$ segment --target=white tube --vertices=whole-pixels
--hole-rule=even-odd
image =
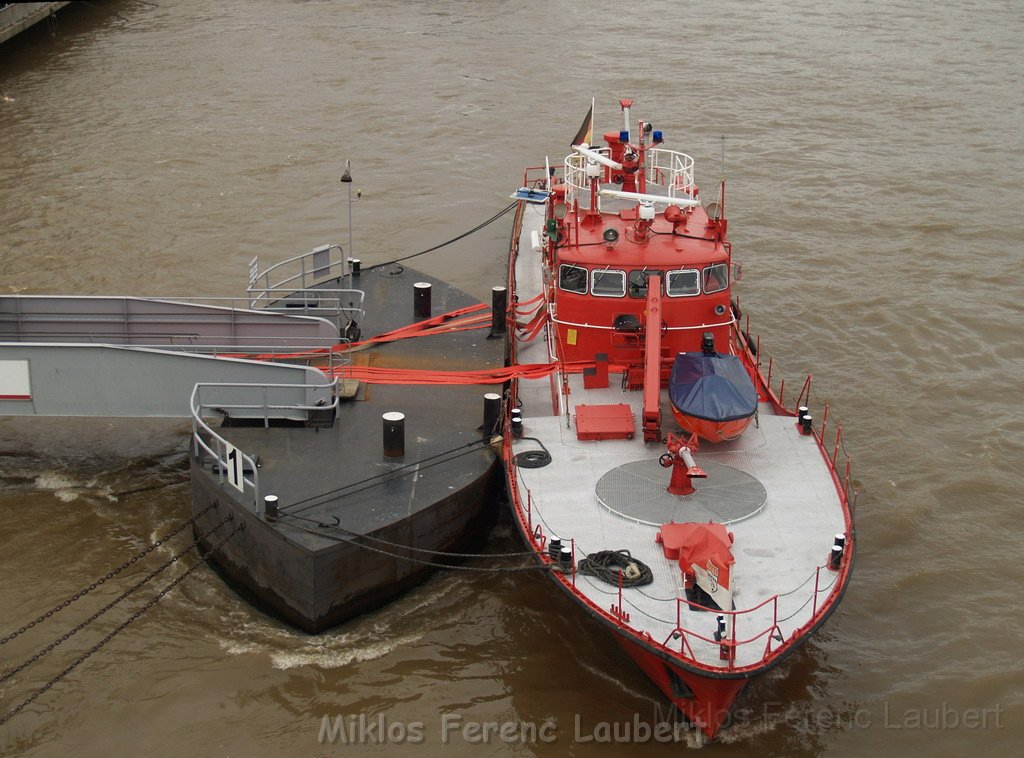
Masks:
[[[682,206],[687,207],[695,207],[700,205],[700,201],[695,199],[683,197],[674,197],[644,193],[638,193],[607,189],[602,188],[598,192],[603,196],[613,197],[625,199]]]
[[[614,161],[598,152],[583,147],[579,145],[575,145],[571,147],[574,151],[590,160],[595,161],[614,170],[622,170],[622,164]]]
[[[531,244],[533,251],[538,253],[542,252],[542,247],[541,243],[540,236],[537,230],[533,230],[531,233]]]
[[[689,449],[684,447],[680,449],[680,455],[685,463],[689,469],[696,467],[695,461]]]

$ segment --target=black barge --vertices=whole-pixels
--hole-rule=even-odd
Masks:
[[[500,459],[482,425],[486,393],[501,392],[500,385],[427,385],[369,384],[346,379],[346,365],[441,371],[502,368],[506,359],[506,336],[484,328],[448,331],[332,354],[331,367],[320,366],[326,377],[340,377],[336,386],[301,408],[274,402],[272,386],[258,398],[232,405],[221,398],[198,396],[217,388],[198,386],[193,400],[192,503],[196,536],[204,535],[207,550],[219,539],[215,525],[230,513],[246,527],[209,558],[233,587],[261,608],[308,632],[319,632],[378,606],[425,579],[446,560],[440,553],[466,552],[481,544],[495,521],[501,483]],[[347,286],[365,293],[358,324],[363,335],[379,335],[423,320],[423,283],[430,283],[430,313],[435,316],[477,304],[468,294],[413,269],[391,265],[325,280],[300,290],[304,299],[319,290],[338,298]],[[404,414],[404,455],[390,458],[383,453],[383,414]],[[340,332],[354,338],[355,322],[338,323]]]

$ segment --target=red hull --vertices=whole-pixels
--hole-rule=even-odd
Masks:
[[[739,437],[749,425],[753,418],[753,414],[745,418],[721,422],[712,421],[698,418],[681,413],[678,409],[673,406],[672,411],[676,420],[683,429],[695,433],[699,438],[712,443],[731,440]]]
[[[669,700],[690,722],[699,727],[709,739],[714,739],[720,729],[727,724],[733,703],[747,683],[748,679],[718,679],[698,676],[692,672],[673,665],[646,649],[619,635],[614,636],[627,653]]]
[[[535,316],[510,347],[512,363],[555,363],[562,372],[550,375],[551,409],[548,413],[546,388],[525,377],[536,417],[570,415],[575,404],[587,421],[589,400],[578,403],[569,391],[607,389],[609,365],[622,372],[623,389],[644,389],[643,405],[631,401],[632,414],[643,413],[645,440],[659,439],[668,356],[717,348],[741,360],[760,402],[767,402],[775,439],[786,439],[794,414],[772,388],[772,358],[763,374],[759,362],[760,343],[741,330],[738,299],[731,299],[732,246],[726,241],[727,221],[718,202],[698,208],[688,155],[666,151],[675,163],[662,162],[646,174],[644,150],[661,151],[660,143],[628,142],[629,101],[620,101],[627,129],[606,134],[608,163],[575,146],[559,178],[549,166],[526,170],[523,188],[545,189],[544,226],[531,216],[529,237],[525,236],[525,201],[520,202],[511,248],[508,291],[513,301],[539,305],[515,313]],[[616,641],[683,716],[712,740],[730,723],[733,704],[752,678],[768,670],[808,639],[838,606],[851,574],[856,541],[853,531],[849,458],[842,473],[836,469],[841,438],[838,430],[829,455],[824,442],[827,404],[819,428],[809,433],[817,448],[795,451],[816,467],[816,483],[831,477],[838,503],[805,485],[804,498],[828,508],[837,529],[819,528],[821,564],[803,560],[812,580],[799,585],[808,596],[795,611],[781,617],[779,605],[802,575],[780,582],[777,593],[764,592],[751,607],[721,612],[718,632],[709,631],[710,623],[690,624],[686,598],[665,598],[663,618],[650,616],[619,587],[617,593],[577,587],[576,572],[546,571],[550,580]],[[522,481],[513,454],[513,433],[506,427],[504,449],[509,496],[518,529],[540,563],[550,566],[549,537],[568,534],[574,568],[580,546],[570,537],[588,501],[551,476],[536,476],[536,493]],[[755,416],[716,422],[690,416],[672,408],[676,422],[712,444],[741,436]],[[628,522],[614,545],[647,546],[656,535]],[[601,209],[599,194],[637,205]],[[561,520],[553,534],[542,514],[547,507]],[[567,440],[546,426],[542,427],[555,446]],[[618,465],[614,456],[602,456],[603,472]],[[809,376],[795,404],[811,397]],[[674,609],[677,628],[669,631],[664,623]],[[513,380],[512,397],[520,398],[520,380]],[[529,344],[540,332],[546,319],[545,340]],[[840,551],[838,566],[833,566],[829,548]],[[674,191],[691,187],[692,202]],[[600,472],[596,467],[589,473],[596,488]],[[780,529],[777,536],[783,546],[790,533]],[[733,617],[723,638],[724,615]],[[653,206],[677,200],[662,211]],[[724,205],[724,181],[718,198]],[[753,532],[749,523],[736,526]],[[736,405],[739,414],[750,405]],[[633,160],[632,172],[622,168]]]

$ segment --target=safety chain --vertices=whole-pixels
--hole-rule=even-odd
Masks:
[[[783,618],[778,619],[776,623],[779,624],[792,618],[802,611],[807,605],[818,594],[829,591],[836,583],[839,576],[838,572],[836,572],[833,577],[832,581],[826,586],[818,588],[807,597],[803,604],[789,615]]]
[[[193,549],[199,545],[201,539],[211,534],[233,518],[233,514],[229,514],[211,529],[184,549],[174,555],[98,611],[82,622],[17,666],[5,672],[0,678],[0,684],[5,683],[20,672],[46,655],[58,646],[69,639],[98,618],[137,590]]]
[[[246,524],[240,523],[216,545],[204,554],[200,556],[200,560],[187,569],[159,592],[149,601],[138,609],[127,619],[111,631],[101,640],[37,690],[19,705],[0,718],[0,726],[2,726],[75,669],[152,607],[199,567],[204,565],[207,558],[219,549],[238,532],[244,530]]]
[[[153,543],[140,553],[134,556],[127,561],[35,619],[17,630],[0,639],[0,645],[6,644],[40,623],[46,620],[94,590],[128,568],[178,534],[212,508],[217,507],[218,503],[214,502],[170,533]]]

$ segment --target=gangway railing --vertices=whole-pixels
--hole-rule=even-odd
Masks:
[[[361,320],[365,294],[352,286],[353,274],[350,262],[341,245],[323,245],[311,251],[277,263],[261,271],[258,255],[250,261],[247,292],[250,308],[319,315],[332,318],[341,332],[349,322]],[[334,282],[343,284],[347,278],[349,287],[345,288],[325,286]]]
[[[172,300],[168,299],[116,296],[0,295],[0,341],[27,342],[31,341],[100,342],[107,344],[165,345],[169,338],[189,337],[193,343],[240,344],[244,342],[286,345],[335,340],[339,334],[337,323],[300,313],[284,315],[249,308],[248,299],[213,298]]]
[[[300,420],[312,413],[329,413],[336,416],[339,402],[336,390],[339,382],[335,381],[323,385],[305,384],[200,383],[195,385],[190,400],[192,427],[192,455],[201,467],[210,467],[216,475],[220,486],[232,486],[241,494],[241,500],[258,514],[262,514],[263,504],[260,495],[258,456],[239,450],[210,426],[205,419],[215,413],[262,420],[266,429],[272,419]],[[297,394],[303,397],[302,402],[293,402]]]
[[[265,310],[294,315],[318,316],[331,319],[341,334],[348,323],[362,321],[365,292],[357,289],[331,289],[318,287],[295,290],[287,286],[262,288],[250,286],[248,308],[254,310]]]

